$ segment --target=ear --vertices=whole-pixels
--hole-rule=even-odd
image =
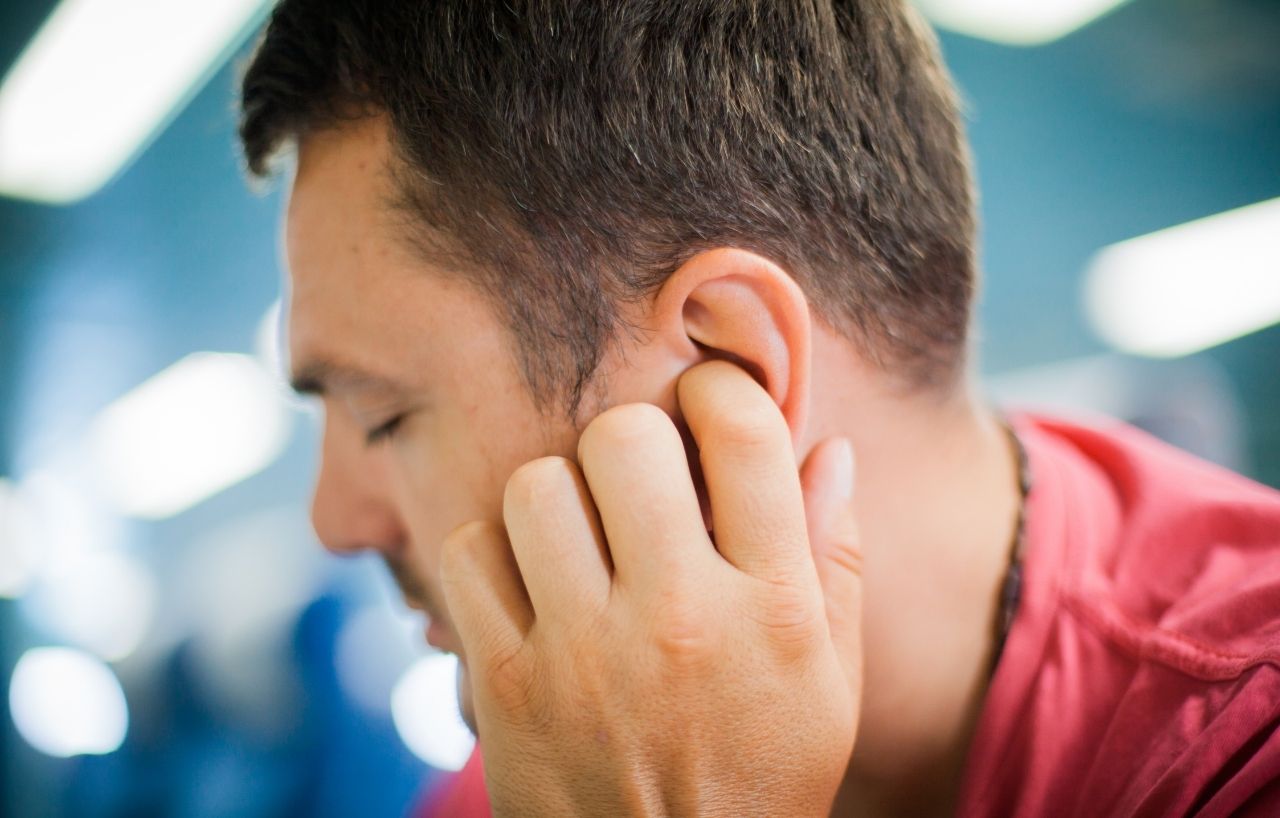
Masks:
[[[794,445],[799,445],[809,410],[812,330],[808,301],[796,281],[779,265],[753,252],[735,248],[719,248],[699,253],[684,263],[666,280],[653,303],[657,334],[669,342],[668,350],[689,366],[708,359],[726,359],[743,367],[759,381],[780,408],[790,428]]]

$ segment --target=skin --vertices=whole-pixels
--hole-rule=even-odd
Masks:
[[[828,444],[805,467],[812,499],[808,516],[786,424],[769,395],[743,370],[721,360],[696,366],[680,379],[677,396],[698,447],[716,523],[714,545],[707,531],[679,431],[664,411],[646,403],[611,408],[590,423],[579,442],[578,462],[547,456],[520,467],[506,485],[503,526],[477,521],[448,538],[441,561],[445,590],[472,667],[476,717],[486,754],[488,792],[496,815],[826,815],[845,769],[856,731],[861,675],[857,614],[860,584],[851,510],[852,460],[848,444]],[[811,555],[806,517],[823,536],[823,548]],[[845,604],[824,611],[824,592]]]
[[[479,729],[491,797],[499,815],[518,794],[521,814],[948,814],[992,662],[998,586],[1006,569],[1018,503],[1015,459],[1000,427],[963,381],[942,393],[911,393],[820,319],[785,269],[750,252],[725,247],[690,258],[653,296],[626,307],[626,321],[641,330],[609,349],[591,399],[578,418],[539,410],[524,387],[507,329],[461,271],[422,257],[400,233],[403,217],[390,211],[386,124],[375,117],[302,141],[286,219],[289,343],[295,385],[322,398],[325,426],[312,518],[321,541],[336,554],[375,550],[386,560],[412,605],[430,616],[429,642],[460,654],[463,715]],[[739,436],[738,449],[711,446],[736,467],[717,466],[697,430],[737,428],[745,417],[767,443]],[[672,660],[671,644],[697,646],[690,661]],[[856,455],[857,490],[849,500],[852,482],[844,440]],[[751,547],[731,531],[773,534]],[[769,627],[778,611],[791,611],[790,627]],[[631,449],[652,454],[622,469]],[[717,500],[758,491],[755,502]],[[394,419],[394,433],[366,440]],[[690,502],[704,519],[693,526]]]

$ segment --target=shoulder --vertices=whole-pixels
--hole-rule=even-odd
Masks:
[[[1199,654],[1224,657],[1220,671],[1268,660],[1280,667],[1280,492],[1197,458],[1120,422],[1088,425],[1040,417],[1022,418],[1034,467],[1037,454],[1046,467],[1039,477],[1076,484],[1058,487],[1068,517],[1087,518],[1087,525],[1077,520],[1075,530],[1089,533],[1064,545],[1074,551],[1064,563],[1063,598],[1082,613],[1104,619],[1108,634],[1148,657],[1166,652],[1174,660]]]
[[[1030,445],[1043,447],[1055,445],[1058,456],[1074,457],[1104,475],[1128,510],[1147,513],[1154,509],[1169,515],[1185,511],[1226,510],[1233,516],[1269,522],[1272,539],[1280,535],[1273,526],[1280,517],[1280,492],[1225,468],[1196,457],[1121,421],[1098,418],[1085,423],[1040,415],[1015,415],[1015,424],[1020,432],[1031,438]]]
[[[1032,484],[1027,510],[1026,590],[975,736],[963,815],[1231,815],[1255,802],[1280,772],[1280,493],[1177,450],[1123,424],[1082,424],[1034,416],[1014,416],[1014,425],[1028,452]]]
[[[485,784],[481,749],[477,745],[461,770],[455,773],[446,774],[429,789],[413,813],[414,818],[489,818],[491,811]]]

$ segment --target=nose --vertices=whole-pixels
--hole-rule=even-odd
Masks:
[[[375,550],[387,555],[401,548],[405,538],[404,529],[393,505],[391,493],[388,489],[384,450],[366,448],[356,429],[344,429],[341,423],[325,418],[320,464],[311,506],[312,523],[318,537],[326,549],[338,555],[350,555],[366,550]]]

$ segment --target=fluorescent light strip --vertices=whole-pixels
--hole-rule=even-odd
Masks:
[[[1005,44],[1025,46],[1042,44],[1064,37],[1128,0],[916,0],[916,4],[933,23],[956,32]]]
[[[1154,357],[1179,357],[1213,346],[1280,321],[1280,199],[1274,199],[1135,238],[1101,250],[1086,273],[1085,298],[1087,315],[1101,337],[1122,351]]]
[[[0,193],[52,203],[69,203],[95,192],[119,171],[169,119],[255,25],[268,5],[260,0],[63,0],[30,43],[0,87]]]
[[[278,457],[288,439],[292,419],[272,378],[255,359],[242,355],[203,352],[190,355],[156,375],[104,409],[94,423],[92,444],[104,491],[123,514],[154,519],[171,516],[264,469]]]

